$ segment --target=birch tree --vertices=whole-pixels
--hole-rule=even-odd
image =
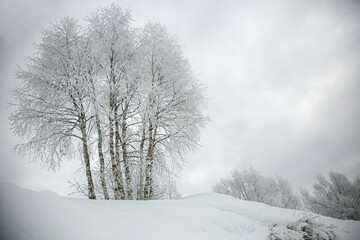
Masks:
[[[90,164],[88,140],[88,128],[90,119],[87,115],[89,111],[89,104],[85,78],[83,78],[83,66],[84,62],[82,30],[75,19],[66,17],[43,30],[40,44],[36,44],[36,51],[33,57],[27,59],[26,69],[21,69],[17,72],[17,76],[23,84],[15,89],[14,94],[16,109],[11,115],[10,120],[16,134],[27,138],[28,142],[15,146],[22,153],[32,151],[34,159],[39,158],[52,169],[59,164],[64,155],[71,154],[74,139],[80,140],[82,144],[82,151],[88,186],[88,198],[96,199]]]
[[[102,89],[101,80],[101,76],[100,67],[96,64],[95,57],[91,42],[91,36],[87,33],[84,34],[85,41],[83,53],[85,58],[84,65],[83,67],[84,71],[83,76],[86,80],[87,85],[86,88],[89,98],[91,104],[90,106],[92,110],[92,117],[95,117],[96,132],[96,136],[98,157],[100,167],[99,172],[101,186],[104,197],[107,201],[110,197],[108,192],[107,185],[105,177],[105,156],[103,148],[104,142],[104,128],[101,119],[102,119],[101,115],[103,115],[101,111],[102,107],[102,104],[100,100],[102,96],[101,93]]]
[[[121,166],[121,156],[120,147],[121,137],[119,125],[119,109],[122,96],[122,89],[125,85],[124,80],[127,76],[127,68],[131,59],[132,54],[131,47],[132,42],[130,25],[131,19],[129,11],[125,11],[113,3],[110,7],[100,8],[98,11],[91,14],[86,19],[89,24],[88,28],[92,39],[92,45],[95,56],[94,58],[101,69],[102,73],[106,78],[106,82],[108,95],[108,117],[109,139],[109,149],[115,186],[115,199],[125,199],[126,197]],[[130,180],[129,164],[125,161],[126,187],[128,196],[131,195],[131,190],[129,190]],[[126,150],[123,154],[123,160],[127,161],[126,154]],[[127,134],[123,132],[122,134]]]
[[[184,153],[194,148],[199,137],[199,128],[205,124],[206,120],[202,113],[205,102],[201,87],[194,76],[187,60],[183,55],[181,48],[175,37],[169,34],[164,26],[156,23],[149,22],[142,31],[141,40],[141,50],[144,83],[143,84],[148,90],[144,99],[145,111],[142,115],[146,126],[147,142],[147,147],[145,161],[145,171],[144,200],[152,199],[154,186],[153,181],[155,164],[158,163],[158,167],[166,165],[161,158],[155,159],[155,154],[160,153],[168,159],[173,159],[176,163],[181,164]],[[144,129],[142,129],[144,137]]]

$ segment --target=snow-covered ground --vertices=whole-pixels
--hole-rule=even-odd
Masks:
[[[120,239],[174,240],[179,239],[183,240],[192,239],[221,240],[225,239],[248,240],[265,240],[269,233],[269,226],[276,223],[281,227],[302,217],[303,212],[278,208],[259,203],[240,200],[227,196],[213,193],[197,194],[180,200],[146,201],[94,201],[83,199],[76,199],[61,197],[51,191],[35,192],[12,185],[0,183],[0,211],[1,215],[0,239],[5,240],[11,239],[42,240],[99,239],[103,240]],[[321,217],[325,224],[334,224],[338,240],[360,240],[360,221],[347,221]]]

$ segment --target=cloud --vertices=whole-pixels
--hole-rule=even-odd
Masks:
[[[344,172],[352,177],[356,175],[360,169],[359,136],[360,109],[359,102],[359,50],[360,22],[357,4],[339,5],[335,2],[307,4],[299,1],[294,3],[279,1],[276,3],[245,3],[244,7],[239,3],[236,14],[229,11],[228,21],[217,31],[218,37],[202,45],[201,49],[212,49],[194,57],[200,56],[201,68],[207,74],[201,78],[207,82],[211,101],[209,111],[213,119],[212,124],[205,130],[203,148],[193,157],[194,161],[199,161],[198,168],[202,168],[209,160],[210,155],[217,160],[214,168],[225,174],[221,169],[246,167],[250,165],[269,175],[278,174],[290,179],[292,184],[298,187],[309,187],[314,181],[317,173],[327,174],[328,170]],[[212,182],[218,181],[221,176],[215,173]],[[217,154],[207,154],[207,151],[214,153],[218,149]],[[211,137],[211,142],[205,138]]]

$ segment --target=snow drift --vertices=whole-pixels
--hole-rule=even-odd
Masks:
[[[51,191],[35,192],[12,185],[0,183],[0,208],[1,214],[0,239],[7,240],[18,239],[51,240],[74,239],[102,239],[106,240],[117,239],[130,239],[135,240],[139,239],[174,240],[196,239],[217,240],[224,239],[265,240],[269,234],[270,226],[276,225],[280,229],[288,224],[301,218],[305,214],[300,211],[272,207],[265,204],[240,200],[224,195],[212,193],[198,194],[179,200],[147,201],[99,201],[61,197]],[[360,236],[360,221],[339,220],[320,216],[322,222],[336,226],[334,230],[339,240],[358,240]]]

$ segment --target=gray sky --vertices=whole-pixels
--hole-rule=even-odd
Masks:
[[[206,113],[213,121],[202,131],[201,148],[188,155],[188,162],[180,175],[179,190],[184,195],[211,190],[211,186],[235,168],[253,167],[268,176],[280,175],[288,179],[295,188],[302,186],[309,187],[315,180],[318,173],[326,174],[330,171],[342,172],[352,178],[360,171],[360,5],[355,1],[208,1],[146,1],[116,1],[120,6],[131,9],[136,26],[141,26],[148,20],[154,20],[166,25],[171,33],[176,34],[200,81],[206,86],[209,103]],[[0,96],[1,100],[0,155],[0,181],[10,182],[36,190],[50,189],[64,195],[70,192],[67,182],[77,168],[78,162],[64,162],[60,171],[56,173],[42,170],[39,165],[29,164],[27,160],[16,157],[10,148],[19,140],[12,136],[7,119],[9,111],[6,107],[10,91],[17,83],[13,76],[16,65],[23,65],[23,57],[32,54],[32,43],[38,40],[40,29],[61,16],[68,15],[80,18],[111,1],[61,1],[39,0],[26,1],[0,0]]]

